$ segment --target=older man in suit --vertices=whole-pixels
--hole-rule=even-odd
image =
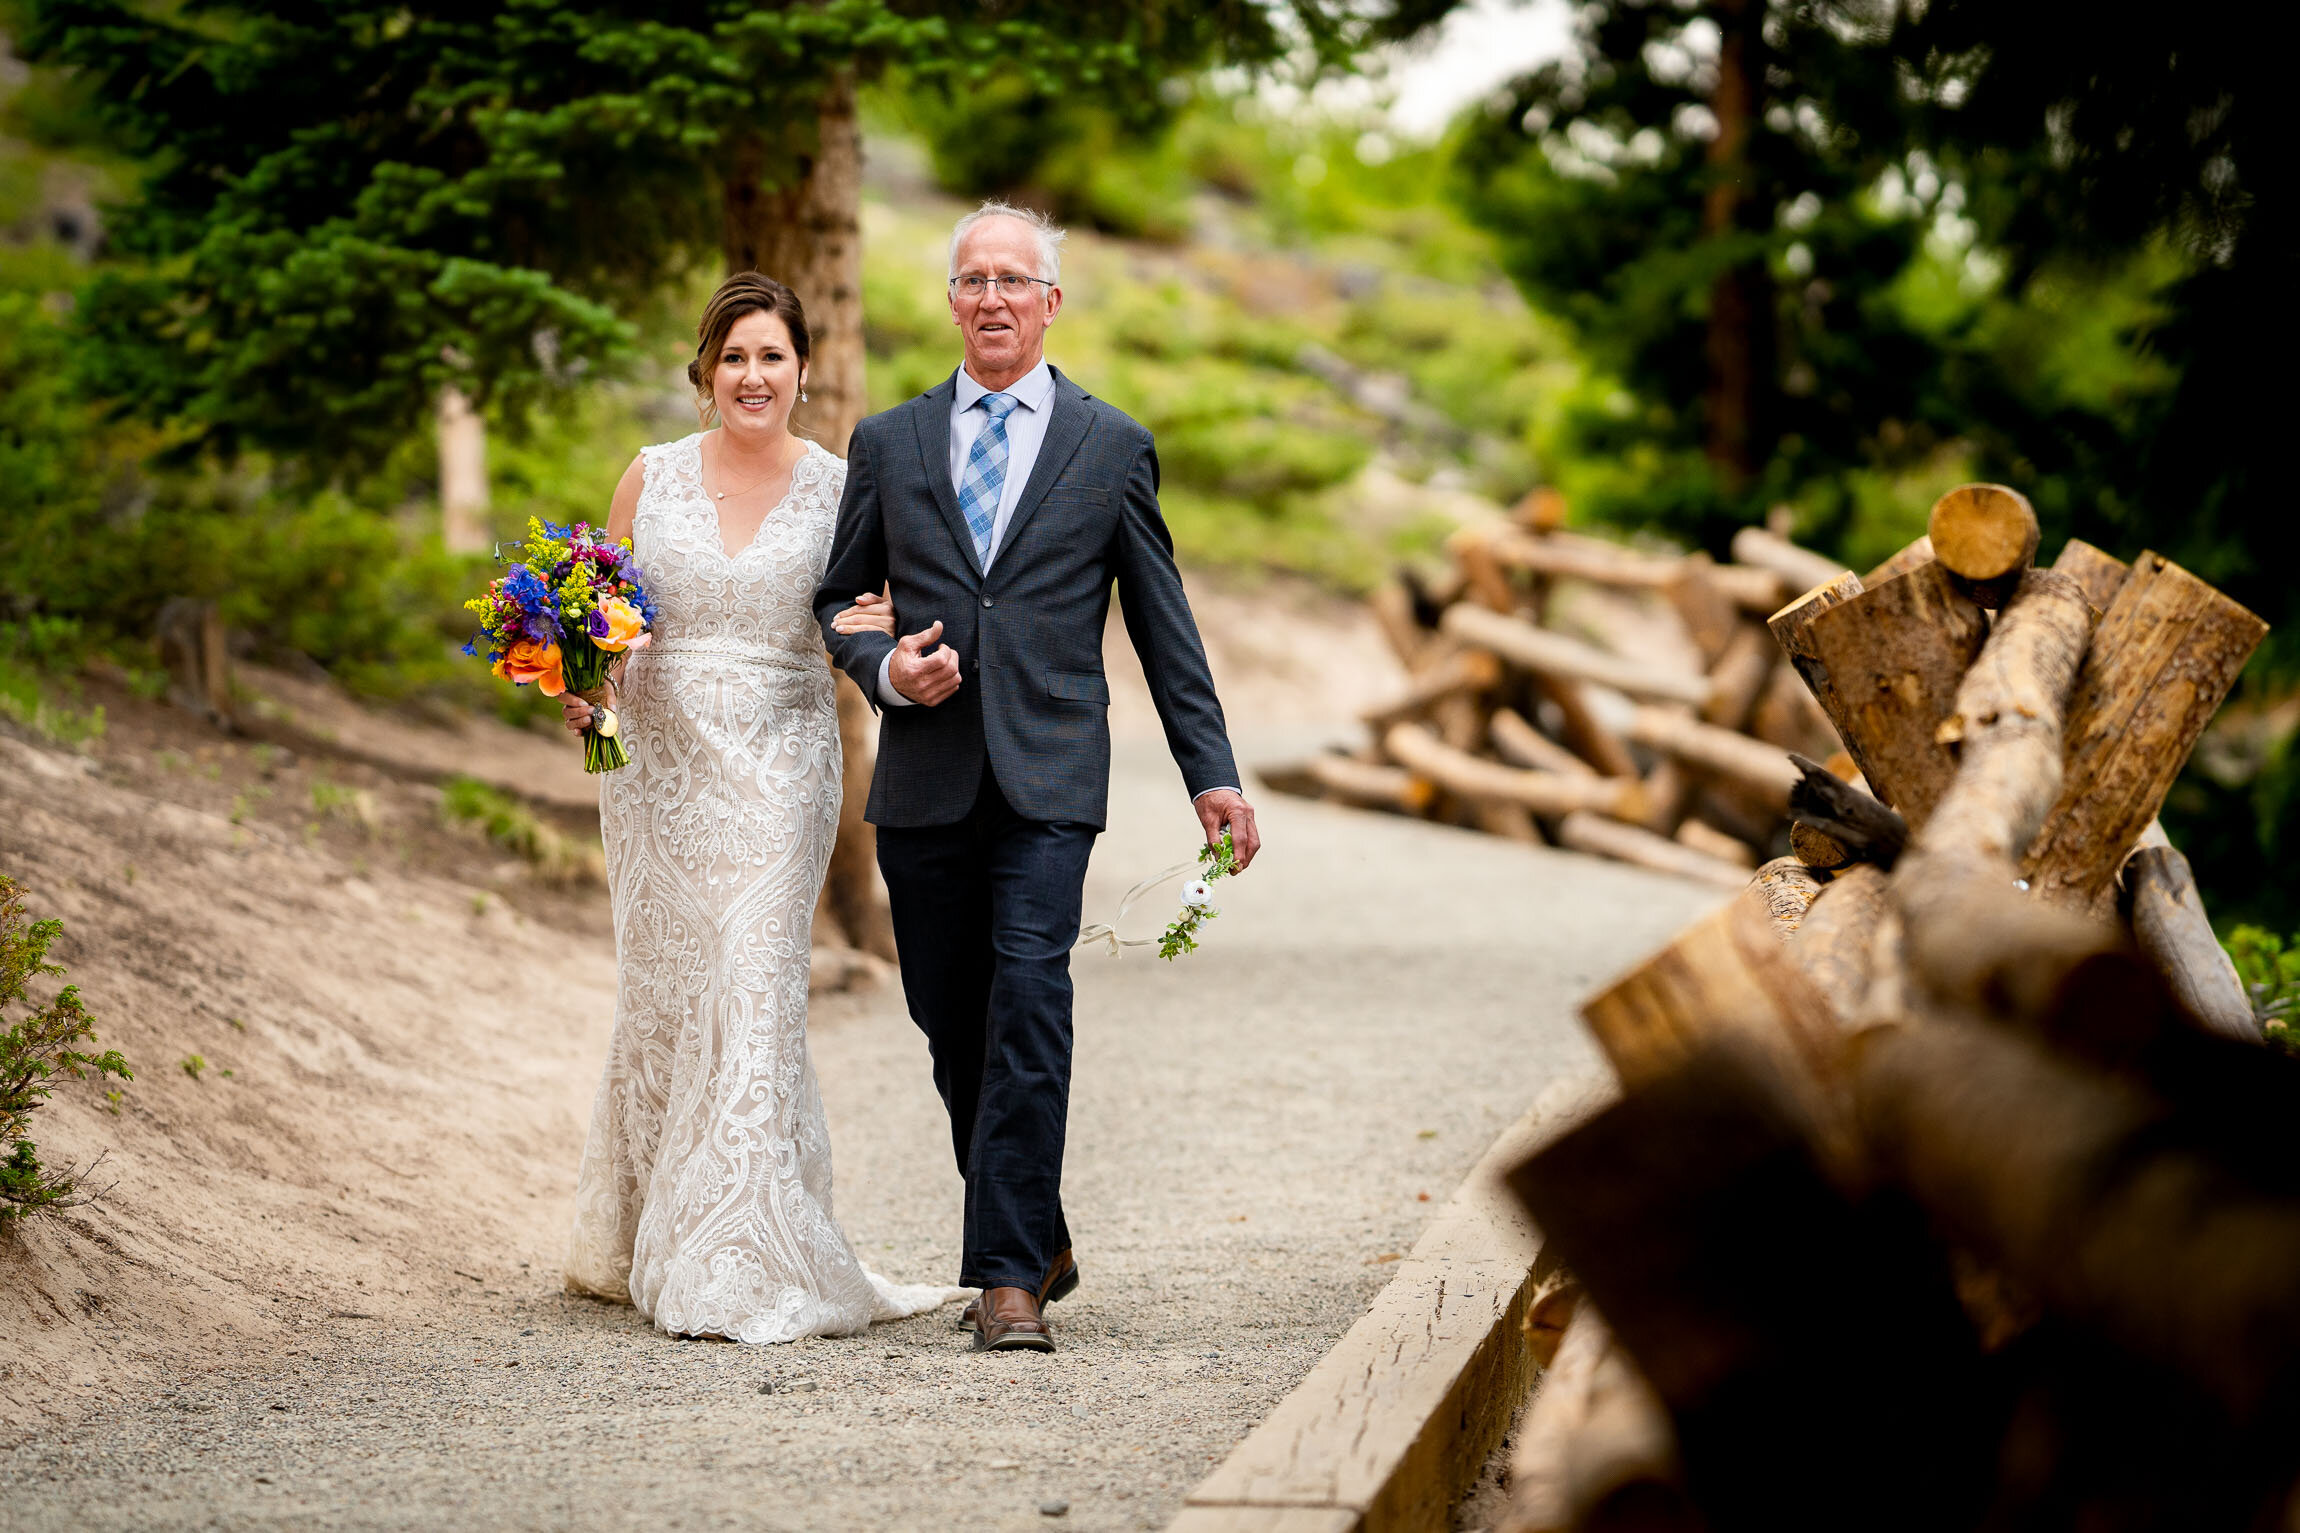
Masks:
[[[1109,751],[1102,645],[1113,583],[1167,737],[1210,844],[1228,829],[1242,870],[1260,843],[1157,500],[1158,464],[1150,432],[1045,363],[1043,337],[1061,309],[1060,230],[1035,213],[991,202],[959,221],[951,241],[949,299],[965,362],[949,381],[856,427],[830,564],[815,601],[834,659],[886,713],[866,816],[877,828],[909,1011],[927,1037],[966,1192],[961,1283],[984,1290],[966,1314],[978,1350],[1053,1350],[1043,1307],[1079,1284],[1060,1193],[1072,1050],[1071,950],[1078,932],[1088,853],[1106,818]],[[887,586],[904,636],[833,631],[836,611]]]

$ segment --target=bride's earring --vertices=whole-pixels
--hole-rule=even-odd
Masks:
[[[809,396],[803,386],[799,395],[799,401],[802,403],[807,402]]]

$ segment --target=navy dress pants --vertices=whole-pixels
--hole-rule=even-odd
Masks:
[[[955,1156],[966,1185],[961,1285],[1037,1289],[1055,1255],[1071,1245],[1060,1196],[1072,1053],[1072,987],[1068,961],[1080,928],[1083,880],[1097,828],[1087,824],[1025,820],[1009,806],[986,765],[975,803],[965,819],[948,826],[877,829],[877,854],[888,889],[907,1005],[929,1043],[935,1083],[949,1112]]]

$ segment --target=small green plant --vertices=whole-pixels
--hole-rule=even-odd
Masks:
[[[200,1079],[207,1067],[207,1063],[202,1055],[195,1053],[187,1056],[180,1062],[180,1067],[185,1073],[196,1081]]]
[[[525,805],[493,786],[465,775],[447,781],[442,788],[442,815],[451,823],[475,824],[494,843],[527,861],[544,881],[563,884],[597,883],[603,876],[603,855],[599,847],[586,845],[542,822]]]
[[[0,874],[0,1228],[34,1211],[72,1206],[88,1201],[81,1182],[88,1168],[44,1166],[27,1132],[29,1115],[51,1096],[56,1077],[132,1079],[131,1071],[116,1050],[93,1054],[81,1046],[94,1042],[93,1024],[74,986],[66,985],[44,1006],[35,1006],[28,991],[34,978],[64,975],[64,967],[49,962],[46,956],[63,929],[57,920],[26,922],[22,894],[14,881]],[[117,1092],[106,1095],[117,1111]]]
[[[2300,938],[2290,942],[2259,926],[2238,925],[2224,941],[2269,1044],[2300,1057],[2300,1019],[2293,1015],[2300,1007]]]
[[[341,785],[325,778],[318,778],[311,783],[311,797],[314,810],[324,819],[338,819],[354,824],[371,835],[378,826],[379,816],[373,794],[367,790]]]

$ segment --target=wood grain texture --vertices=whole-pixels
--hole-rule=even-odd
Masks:
[[[2083,540],[2069,539],[2052,568],[2077,580],[2093,606],[2105,613],[2129,575],[2131,566]]]
[[[2114,873],[2156,814],[2202,732],[2268,628],[2257,616],[2161,555],[2144,551],[2100,620],[2069,705],[2064,776],[2060,794],[2029,848],[2024,873],[2041,897],[2099,917],[2113,909]]]
[[[1888,878],[1872,864],[1856,864],[1833,876],[1808,908],[1788,949],[1788,956],[1827,1005],[1840,1026],[1850,1027],[1860,1015],[1869,988],[1877,929],[1888,904]]]
[[[1791,827],[1792,852],[1807,866],[1821,872],[1831,872],[1849,865],[1857,860],[1851,848],[1810,821],[1798,820]]]
[[[1785,943],[1793,938],[1818,895],[1825,889],[1827,880],[1792,856],[1772,860],[1757,868],[1750,882],[1750,890],[1764,905],[1775,936]]]
[[[1187,1496],[1186,1527],[1205,1533],[1299,1533],[1352,1527],[1371,1533],[1444,1533],[1453,1503],[1482,1469],[1532,1382],[1532,1369],[1522,1324],[1532,1298],[1540,1235],[1503,1179],[1554,1131],[1554,1115],[1539,1103],[1497,1140],[1438,1214],[1369,1310],[1219,1467]],[[1241,1513],[1280,1509],[1322,1513],[1326,1521],[1252,1521]]]
[[[1844,705],[1836,699],[1834,686],[1811,643],[1810,627],[1820,615],[1860,594],[1865,588],[1861,578],[1848,572],[1826,584],[1811,588],[1769,616],[1766,627],[1804,684],[1808,693],[1835,730],[1835,718]]]
[[[1490,650],[1505,661],[1538,673],[1615,688],[1633,697],[1700,705],[1708,700],[1712,687],[1706,677],[1622,657],[1515,617],[1464,603],[1446,609],[1440,629],[1462,643]]]
[[[1952,575],[1961,590],[1980,605],[1994,610],[2013,595],[2023,571],[2032,566],[2040,533],[2033,508],[2021,493],[2001,485],[1976,483],[1958,486],[1940,497],[1931,510],[1928,534],[1937,562]]]
[[[1955,762],[1935,733],[1952,710],[1957,688],[1985,641],[1988,623],[1978,607],[1954,588],[1944,570],[1934,562],[1860,593],[1813,615],[1802,634],[1826,678],[1826,689],[1814,689],[1875,796],[1900,811],[1912,827],[1920,827],[1954,774]]]
[[[1743,894],[1692,926],[1586,1001],[1580,1013],[1626,1088],[1661,1077],[1685,1061],[1701,1045],[1723,1034],[1751,1038],[1806,1079],[1824,1079],[1834,1068],[1837,1026],[1827,1005],[1786,956],[1764,896],[1746,887]]]

